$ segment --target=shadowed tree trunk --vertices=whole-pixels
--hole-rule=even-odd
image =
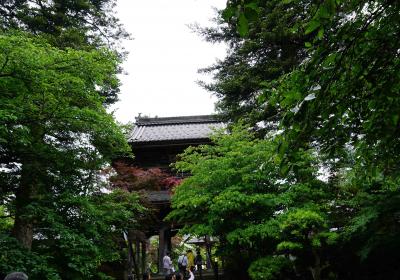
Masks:
[[[316,250],[312,248],[312,252],[314,257],[314,265],[313,267],[309,267],[310,270],[313,278],[313,280],[321,280],[321,274],[323,270],[329,266],[329,264],[325,263],[326,264],[322,264],[321,259]]]
[[[43,140],[43,129],[38,125],[33,125],[30,130],[33,141],[31,141],[30,150],[26,152],[21,160],[22,166],[20,181],[18,189],[16,193],[15,206],[15,222],[12,230],[12,234],[20,243],[23,247],[30,250],[32,246],[34,231],[35,214],[33,213],[34,205],[32,205],[38,193],[40,182],[41,174],[43,174],[43,168],[40,157],[40,151],[44,146],[45,144]]]
[[[22,168],[21,181],[18,190],[16,194],[15,215],[15,220],[14,225],[12,230],[12,234],[20,243],[24,248],[31,249],[33,239],[34,219],[32,215],[31,203],[33,202],[34,197],[36,193],[37,184],[34,172],[33,172],[36,168],[34,163],[30,164],[24,164]]]

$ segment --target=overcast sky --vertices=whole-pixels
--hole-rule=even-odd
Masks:
[[[222,8],[226,5],[226,0],[155,0],[148,1],[127,0],[118,0],[117,13],[128,32],[132,34],[133,40],[124,42],[125,49],[130,53],[127,60],[124,64],[124,68],[128,75],[121,76],[122,83],[120,101],[113,107],[117,120],[124,122],[133,121],[138,114],[163,117],[172,116],[207,114],[214,112],[214,106],[215,98],[196,84],[196,81],[208,77],[197,73],[198,69],[213,64],[217,58],[223,58],[226,51],[225,45],[213,45],[204,41],[201,37],[191,31],[187,25],[197,23],[203,26],[213,24],[209,21],[214,15],[213,7]]]

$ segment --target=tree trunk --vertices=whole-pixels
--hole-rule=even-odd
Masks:
[[[128,237],[128,244],[130,252],[132,264],[133,264],[133,269],[136,276],[136,279],[140,279],[139,265],[138,265],[136,257],[136,252],[133,248],[133,242]]]
[[[29,207],[33,200],[36,192],[36,187],[35,178],[31,171],[36,169],[31,164],[23,165],[20,184],[17,192],[16,193],[15,216],[15,220],[14,225],[12,230],[12,234],[20,243],[23,247],[29,250],[31,249],[32,245],[34,230],[34,219],[30,212]]]
[[[21,216],[23,212],[23,208],[18,208],[17,206],[16,213],[16,214],[14,226],[12,231],[12,235],[19,241],[22,246],[23,247],[29,250],[30,250],[32,246],[33,236],[33,222],[26,218],[22,218]]]
[[[312,248],[312,253],[314,257],[314,266],[309,268],[312,274],[313,280],[321,280],[321,273],[322,271],[325,267],[322,266],[320,257],[314,248],[313,250]]]
[[[32,204],[36,198],[40,185],[41,176],[44,176],[44,172],[42,163],[43,159],[40,155],[40,152],[46,144],[43,142],[43,128],[38,124],[30,126],[31,138],[31,143],[29,150],[25,150],[21,159],[22,167],[20,181],[15,200],[15,220],[12,231],[12,235],[17,239],[24,248],[31,250],[34,232],[34,224],[35,220],[34,213],[32,213]]]
[[[207,269],[211,269],[212,268],[211,255],[211,248],[210,241],[208,236],[207,234],[204,238],[206,250],[206,267]]]

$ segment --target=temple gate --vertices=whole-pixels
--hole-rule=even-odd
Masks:
[[[161,118],[137,117],[135,125],[131,134],[128,139],[135,156],[133,165],[144,169],[157,168],[174,177],[180,179],[190,174],[178,174],[170,169],[170,164],[176,161],[176,156],[184,151],[187,147],[210,143],[210,136],[216,129],[220,129],[226,126],[214,116],[210,115],[203,115],[201,116],[195,116],[173,117]],[[170,190],[166,189],[159,189],[157,190],[145,190],[144,195],[150,203],[155,212],[157,219],[141,237],[136,239],[139,243],[136,248],[141,248],[142,254],[145,254],[145,246],[142,244],[148,244],[147,239],[155,235],[159,235],[158,262],[159,271],[162,271],[162,259],[166,252],[171,250],[171,239],[175,234],[179,225],[175,225],[163,221],[170,210],[171,194]],[[142,261],[145,262],[145,256],[141,256]],[[140,265],[144,267],[144,262]]]

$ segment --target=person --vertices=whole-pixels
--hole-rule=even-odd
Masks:
[[[194,280],[195,279],[193,271],[194,270],[194,266],[189,266],[189,276],[188,280]]]
[[[28,276],[25,273],[21,272],[13,272],[9,274],[3,279],[6,280],[28,280]]]
[[[193,271],[194,267],[194,259],[195,257],[191,249],[187,250],[187,252],[188,265],[188,269],[189,271],[191,267]]]
[[[172,272],[172,263],[169,252],[166,252],[166,254],[163,258],[163,263],[164,275],[167,276],[171,274]]]
[[[178,259],[178,264],[179,272],[183,275],[185,275],[188,263],[188,260],[186,255],[185,254],[181,254]]]
[[[198,272],[200,277],[200,280],[203,280],[202,273],[202,269],[203,261],[200,251],[199,247],[198,249],[197,247],[195,259],[194,261]]]

